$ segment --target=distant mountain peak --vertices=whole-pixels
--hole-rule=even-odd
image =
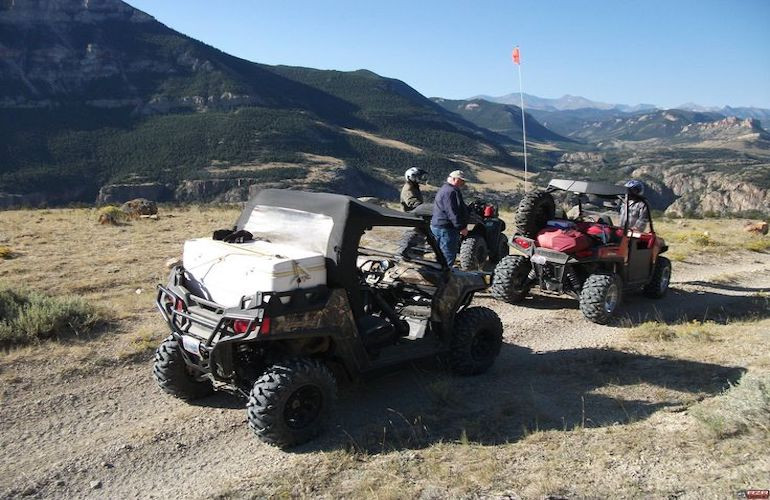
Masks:
[[[553,99],[540,97],[531,94],[523,93],[525,108],[529,109],[549,111],[561,111],[579,109],[617,110],[624,112],[632,112],[657,109],[655,105],[647,104],[640,104],[631,106],[623,104],[612,104],[590,100],[584,97],[565,93],[562,97]],[[503,104],[510,104],[519,105],[521,97],[519,93],[513,93],[496,97],[494,96],[482,95],[475,96],[467,100],[480,99]]]

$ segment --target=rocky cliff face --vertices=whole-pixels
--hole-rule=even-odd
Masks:
[[[247,177],[239,178],[216,178],[183,180],[176,184],[148,183],[130,183],[106,185],[102,187],[96,200],[97,204],[117,204],[137,198],[144,198],[155,201],[200,202],[215,202],[234,203],[246,201],[260,189],[277,188],[282,189],[299,189],[311,191],[325,191],[343,193],[353,196],[372,196],[385,199],[394,199],[399,194],[394,187],[342,163],[321,166],[317,165],[307,165],[307,175],[300,178],[291,178],[278,181],[264,182]],[[6,206],[29,204],[18,198],[7,198]],[[4,199],[0,194],[0,208],[3,208]],[[39,199],[37,204],[44,203],[45,199]]]
[[[237,106],[260,104],[265,101],[227,78],[228,69],[208,55],[221,53],[173,32],[148,15],[119,0],[4,0],[0,5],[0,81],[4,89],[0,93],[0,107],[48,107],[63,103],[78,102],[101,108],[132,107],[144,114],[161,113],[182,109],[230,109]],[[188,79],[183,84],[175,85],[177,79]]]
[[[0,76],[7,87],[2,93],[3,105],[23,105],[34,106],[49,105],[56,96],[76,92],[87,95],[89,85],[101,81],[125,81],[122,98],[137,97],[137,92],[131,88],[130,74],[143,68],[123,65],[117,44],[97,34],[93,26],[108,24],[116,26],[148,24],[153,18],[117,0],[6,0],[0,8],[0,45],[3,56],[0,60]],[[168,72],[168,67],[155,69]]]
[[[619,183],[632,178],[643,180],[647,187],[646,195],[654,208],[666,211],[667,215],[678,216],[697,214],[730,214],[750,212],[758,212],[770,215],[770,157],[760,157],[742,154],[736,151],[731,154],[719,153],[715,155],[713,151],[655,150],[646,152],[576,153],[564,154],[548,175],[552,177],[572,176],[583,179],[602,179]]]
[[[727,117],[727,118],[711,122],[689,124],[684,126],[677,136],[679,138],[691,141],[721,141],[725,142],[730,141],[765,141],[770,140],[770,135],[762,128],[759,120],[751,118],[743,119],[735,117]]]

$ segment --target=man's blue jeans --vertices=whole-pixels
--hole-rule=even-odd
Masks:
[[[451,227],[447,228],[431,226],[431,230],[438,243],[440,249],[450,267],[452,266],[459,249],[460,243],[460,237],[459,230]]]

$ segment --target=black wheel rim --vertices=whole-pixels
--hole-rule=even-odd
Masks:
[[[480,330],[473,338],[471,344],[471,356],[473,360],[478,362],[485,361],[494,355],[495,347],[495,337],[490,331],[484,330]]]
[[[289,428],[294,429],[302,429],[312,424],[320,415],[323,404],[323,394],[319,387],[308,385],[300,388],[293,392],[288,399],[285,406],[284,418]]]
[[[530,271],[524,268],[520,268],[516,273],[512,281],[513,288],[516,290],[522,290],[525,282],[526,282],[529,272]]]

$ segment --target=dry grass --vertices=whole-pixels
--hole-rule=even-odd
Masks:
[[[723,439],[741,436],[755,436],[761,439],[766,439],[770,433],[770,373],[748,374],[737,384],[733,386],[718,398],[704,403],[693,409],[692,415],[703,423],[706,430],[716,439]]]
[[[712,323],[646,324],[613,342],[617,354],[597,354],[541,367],[511,366],[522,380],[549,379],[553,388],[598,381],[575,396],[587,417],[577,425],[541,424],[527,419],[541,411],[539,404],[556,406],[554,411],[567,413],[566,401],[538,391],[538,387],[510,387],[510,401],[490,401],[489,410],[470,415],[453,413],[466,395],[456,390],[458,379],[443,375],[426,382],[427,414],[403,416],[407,428],[402,435],[388,436],[389,444],[378,449],[350,441],[348,449],[282,454],[269,473],[241,470],[221,496],[247,497],[448,498],[510,495],[525,498],[552,496],[609,498],[732,497],[740,488],[765,487],[770,468],[767,452],[767,392],[770,361],[766,348],[770,339],[770,320],[722,325]],[[166,260],[181,255],[183,241],[232,224],[239,208],[166,208],[167,216],[153,222],[139,220],[124,226],[98,225],[95,209],[3,212],[3,233],[19,257],[0,263],[0,282],[8,288],[25,286],[57,296],[77,296],[106,309],[115,320],[109,332],[93,340],[16,349],[0,356],[0,382],[13,385],[26,378],[13,368],[39,362],[65,379],[134,360],[149,361],[149,354],[166,333],[166,326],[154,307],[154,285],[167,279]],[[669,243],[693,255],[735,250],[719,243],[724,236],[741,239],[740,223],[728,223],[724,233],[699,224],[719,224],[715,221],[666,221],[658,228],[665,238],[677,231],[710,231],[711,243],[704,246],[682,236],[682,243]],[[666,380],[657,361],[708,363],[719,369],[680,368],[675,385],[650,384],[651,372]],[[463,431],[434,437],[421,432],[422,417],[428,426],[460,418]],[[482,438],[505,426],[529,429],[525,432],[507,434],[507,441],[489,443]],[[725,392],[720,370],[739,368],[748,372]],[[629,416],[607,422],[599,417],[608,407],[629,409]],[[650,415],[635,415],[632,406],[650,408]],[[393,234],[384,234],[381,241],[392,242]],[[483,386],[484,376],[473,380]]]
[[[128,225],[99,225],[97,209],[63,209],[40,211],[21,210],[3,212],[3,233],[18,254],[17,258],[0,263],[0,285],[11,288],[26,288],[53,296],[79,297],[103,310],[112,321],[107,334],[91,342],[98,343],[118,343],[109,349],[116,354],[112,359],[118,363],[122,356],[130,358],[140,352],[146,354],[150,351],[149,340],[145,346],[135,336],[164,336],[167,329],[154,306],[155,285],[166,281],[168,272],[164,264],[167,259],[180,257],[185,239],[209,235],[215,229],[231,226],[240,211],[238,207],[190,207],[166,208],[166,216],[156,221],[140,219]],[[33,349],[20,351],[13,357],[32,358],[47,354]],[[66,358],[72,347],[51,346],[57,353]]]
[[[646,322],[628,331],[629,339],[637,341],[668,341],[681,340],[703,342],[711,342],[715,340],[719,329],[716,323],[709,321],[704,322],[693,320],[693,321],[674,325],[658,322]]]
[[[765,252],[770,250],[770,237],[766,236],[755,236],[750,240],[743,244],[743,248],[751,251],[758,252]]]
[[[664,238],[670,247],[667,256],[674,261],[685,261],[694,256],[706,254],[725,255],[738,250],[746,250],[758,252],[764,252],[770,250],[770,237],[752,234],[743,230],[746,220],[718,219],[689,220],[685,219],[663,219],[654,220],[656,232]]]

